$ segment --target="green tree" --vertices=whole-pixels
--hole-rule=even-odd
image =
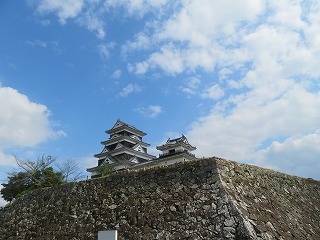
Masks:
[[[13,172],[8,175],[8,182],[3,184],[2,183],[3,187],[0,192],[3,198],[7,201],[11,201],[15,198],[19,197],[32,190],[45,187],[50,187],[64,183],[64,177],[61,172],[57,172],[50,166],[56,159],[50,156],[42,155],[37,161],[33,162],[24,160],[16,159],[17,163],[20,168],[21,172]]]
[[[34,180],[33,185],[34,190],[36,188],[51,187],[53,186],[62,184],[64,182],[63,178],[63,174],[60,172],[55,172],[52,167],[48,167],[44,169],[42,169],[40,170],[35,173],[33,180]]]
[[[97,170],[97,172],[100,176],[105,177],[110,176],[111,174],[114,170],[114,165],[112,164],[106,163],[101,165],[100,165]]]
[[[31,188],[32,183],[31,183],[27,173],[25,172],[13,172],[15,173],[10,173],[8,177],[8,183],[4,183],[1,192],[2,197],[7,201],[11,201],[15,198],[16,198],[21,194],[27,191]]]

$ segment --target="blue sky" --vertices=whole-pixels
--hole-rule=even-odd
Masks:
[[[320,179],[320,91],[320,2],[316,0],[303,1],[299,0],[243,0],[235,2],[231,0],[216,1],[206,0],[170,1],[166,0],[29,0],[25,1],[0,1],[0,178],[2,182],[7,178],[5,173],[15,168],[14,156],[26,159],[34,159],[43,153],[56,156],[61,160],[68,158],[76,159],[84,169],[97,164],[92,155],[102,150],[101,142],[109,137],[103,132],[112,127],[118,118],[146,132],[145,141],[151,144],[149,152],[156,155],[155,147],[170,137],[176,137],[185,134],[191,144],[197,147],[196,156],[217,156],[273,169],[298,176]]]

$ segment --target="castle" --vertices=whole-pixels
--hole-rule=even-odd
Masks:
[[[298,239],[320,239],[320,181],[296,177],[274,171],[215,157],[190,161],[194,157],[190,152],[196,148],[189,144],[185,136],[174,139],[168,139],[163,145],[155,147],[163,153],[156,157],[147,153],[148,144],[141,140],[146,134],[132,126],[118,120],[112,128],[105,132],[111,135],[108,140],[102,142],[104,147],[101,153],[95,155],[98,160],[98,166],[88,169],[92,174],[92,179],[79,182],[73,182],[50,188],[37,189],[28,193],[0,210],[0,240],[31,239],[63,239],[76,240],[80,239],[97,240],[99,231],[112,230],[118,231],[118,240],[135,239],[197,239],[260,240],[281,239],[285,240]],[[105,164],[112,164],[118,171],[108,177],[96,178],[100,175],[95,170]],[[166,165],[163,167],[143,167]],[[129,171],[119,171],[128,167]]]
[[[197,148],[191,145],[190,145],[187,139],[183,134],[180,138],[168,139],[166,143],[160,146],[157,146],[156,149],[162,152],[158,157],[149,154],[147,148],[151,145],[143,141],[143,137],[147,134],[142,131],[118,119],[112,128],[104,132],[109,133],[109,139],[100,143],[104,145],[103,150],[99,153],[94,155],[98,160],[98,165],[86,170],[91,173],[91,178],[99,177],[100,175],[98,171],[99,167],[105,164],[112,164],[113,169],[117,171],[130,168],[136,168],[140,166],[153,165],[167,165],[179,162],[191,160],[197,158],[190,152],[195,150]]]

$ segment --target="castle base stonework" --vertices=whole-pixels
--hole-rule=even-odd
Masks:
[[[98,239],[98,231],[111,230],[118,230],[118,240],[137,239],[188,239],[192,240],[201,239],[320,239],[320,202],[320,181],[298,178],[269,170],[216,158],[191,161],[169,166],[136,171],[128,171],[115,174],[108,178],[101,178],[75,183],[71,183],[55,188],[37,190],[19,199],[8,206],[0,210],[0,239]]]

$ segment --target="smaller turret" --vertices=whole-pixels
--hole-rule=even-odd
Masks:
[[[165,160],[170,164],[178,162],[186,161],[196,159],[195,155],[190,152],[196,150],[196,147],[192,146],[184,135],[182,135],[182,136],[178,138],[172,139],[169,138],[166,143],[160,146],[157,146],[156,149],[162,151],[162,152],[159,156],[159,160]]]

